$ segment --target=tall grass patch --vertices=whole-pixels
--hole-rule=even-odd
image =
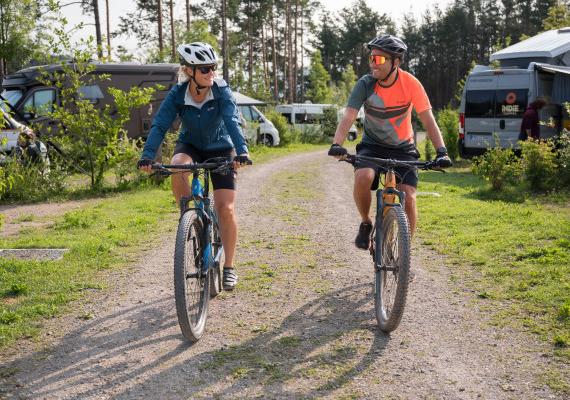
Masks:
[[[439,192],[443,196],[439,198],[424,197],[417,202],[420,211],[419,226],[419,235],[424,244],[431,244],[436,250],[450,255],[456,263],[473,267],[473,274],[467,276],[488,301],[497,300],[508,300],[508,313],[529,330],[538,333],[556,347],[557,352],[570,359],[570,319],[566,318],[570,293],[570,208],[566,205],[549,204],[546,197],[521,201],[517,203],[501,200],[486,200],[478,197],[478,187],[482,182],[468,173],[453,171],[445,175],[430,172],[421,174],[419,190]]]
[[[155,245],[162,234],[172,235],[170,231],[176,224],[176,211],[170,191],[154,189],[133,193],[124,194],[100,200],[95,206],[68,212],[54,220],[51,225],[22,233],[17,238],[0,240],[1,248],[68,248],[62,260],[52,261],[35,261],[0,258],[0,347],[8,345],[18,338],[36,336],[43,320],[60,314],[71,300],[77,299],[90,290],[100,289],[105,286],[105,276],[101,271],[117,268],[133,261],[138,250]]]

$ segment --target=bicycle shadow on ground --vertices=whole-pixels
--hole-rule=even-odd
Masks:
[[[390,337],[378,331],[373,309],[373,287],[369,284],[359,284],[326,294],[305,304],[283,319],[280,325],[239,344],[202,353],[180,361],[166,370],[159,371],[142,383],[137,383],[114,398],[134,398],[143,395],[148,398],[244,398],[248,397],[269,398],[302,398],[328,395],[347,385],[381,357]],[[250,333],[252,326],[242,327]]]
[[[26,393],[17,395],[26,398],[63,398],[62,391],[72,385],[87,388],[73,397],[85,398],[99,395],[103,389],[112,387],[119,382],[135,378],[144,370],[151,370],[156,366],[161,365],[187,350],[188,346],[183,343],[158,357],[148,364],[131,369],[128,357],[129,352],[145,347],[151,347],[175,339],[178,334],[164,334],[177,324],[173,310],[173,300],[170,296],[149,304],[144,304],[121,310],[111,315],[91,321],[62,337],[56,345],[2,365],[4,371],[12,371],[16,374],[10,377],[4,376],[5,382],[0,381],[5,390]],[[18,378],[19,371],[26,377]],[[108,361],[112,358],[115,360],[112,364]]]

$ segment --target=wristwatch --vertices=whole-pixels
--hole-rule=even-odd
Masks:
[[[448,152],[446,147],[445,146],[441,146],[443,147],[439,147],[436,151],[436,153],[439,157],[439,155],[446,155]]]

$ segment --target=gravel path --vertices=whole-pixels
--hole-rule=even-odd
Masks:
[[[494,325],[477,296],[460,282],[452,282],[444,258],[414,243],[413,267],[417,276],[411,285],[405,315],[399,328],[389,336],[378,332],[374,315],[371,256],[351,245],[358,223],[351,196],[352,172],[348,164],[339,164],[320,153],[289,156],[279,161],[242,170],[238,206],[240,233],[238,256],[239,289],[212,300],[206,334],[196,345],[189,345],[180,334],[174,307],[172,276],[173,240],[168,240],[142,255],[139,262],[123,271],[114,273],[110,278],[115,288],[77,305],[77,315],[92,312],[96,317],[86,322],[72,315],[49,322],[41,345],[27,344],[0,357],[0,361],[12,374],[0,378],[0,397],[44,399],[128,399],[233,398],[494,399],[562,399],[564,395],[550,391],[543,381],[544,372],[559,367],[549,355],[549,350],[534,337]]]

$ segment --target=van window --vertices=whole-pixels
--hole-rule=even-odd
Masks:
[[[253,122],[254,121],[258,121],[261,122],[261,118],[260,114],[255,110],[256,109],[250,108],[251,113]]]
[[[291,113],[289,112],[282,112],[281,114],[286,118],[288,123],[291,124],[292,122],[291,117]]]
[[[19,90],[5,90],[2,92],[2,96],[10,105],[15,106],[20,99],[23,95],[23,91]],[[1,106],[5,111],[9,111],[9,107],[3,103],[5,102],[3,101],[2,100]]]
[[[486,118],[491,118],[494,116],[495,100],[495,90],[468,90],[466,94],[465,117]]]
[[[307,112],[303,113],[296,114],[296,123],[303,124],[318,124],[322,121],[323,114],[316,114],[306,113]]]
[[[239,106],[239,108],[245,120],[251,122],[252,120],[251,108],[248,106]]]
[[[509,90],[496,90],[496,107],[495,114],[496,118],[522,118],[527,104],[528,89],[513,89]]]
[[[26,101],[23,108],[27,118],[32,117],[29,113],[33,112],[37,115],[45,115],[53,110],[53,104],[55,101],[55,90],[51,89],[45,90],[38,90],[33,93]]]
[[[91,102],[95,104],[97,103],[99,99],[103,99],[104,97],[103,93],[101,89],[98,85],[88,85],[86,86],[82,86],[79,88],[79,92],[83,97],[87,99]]]

